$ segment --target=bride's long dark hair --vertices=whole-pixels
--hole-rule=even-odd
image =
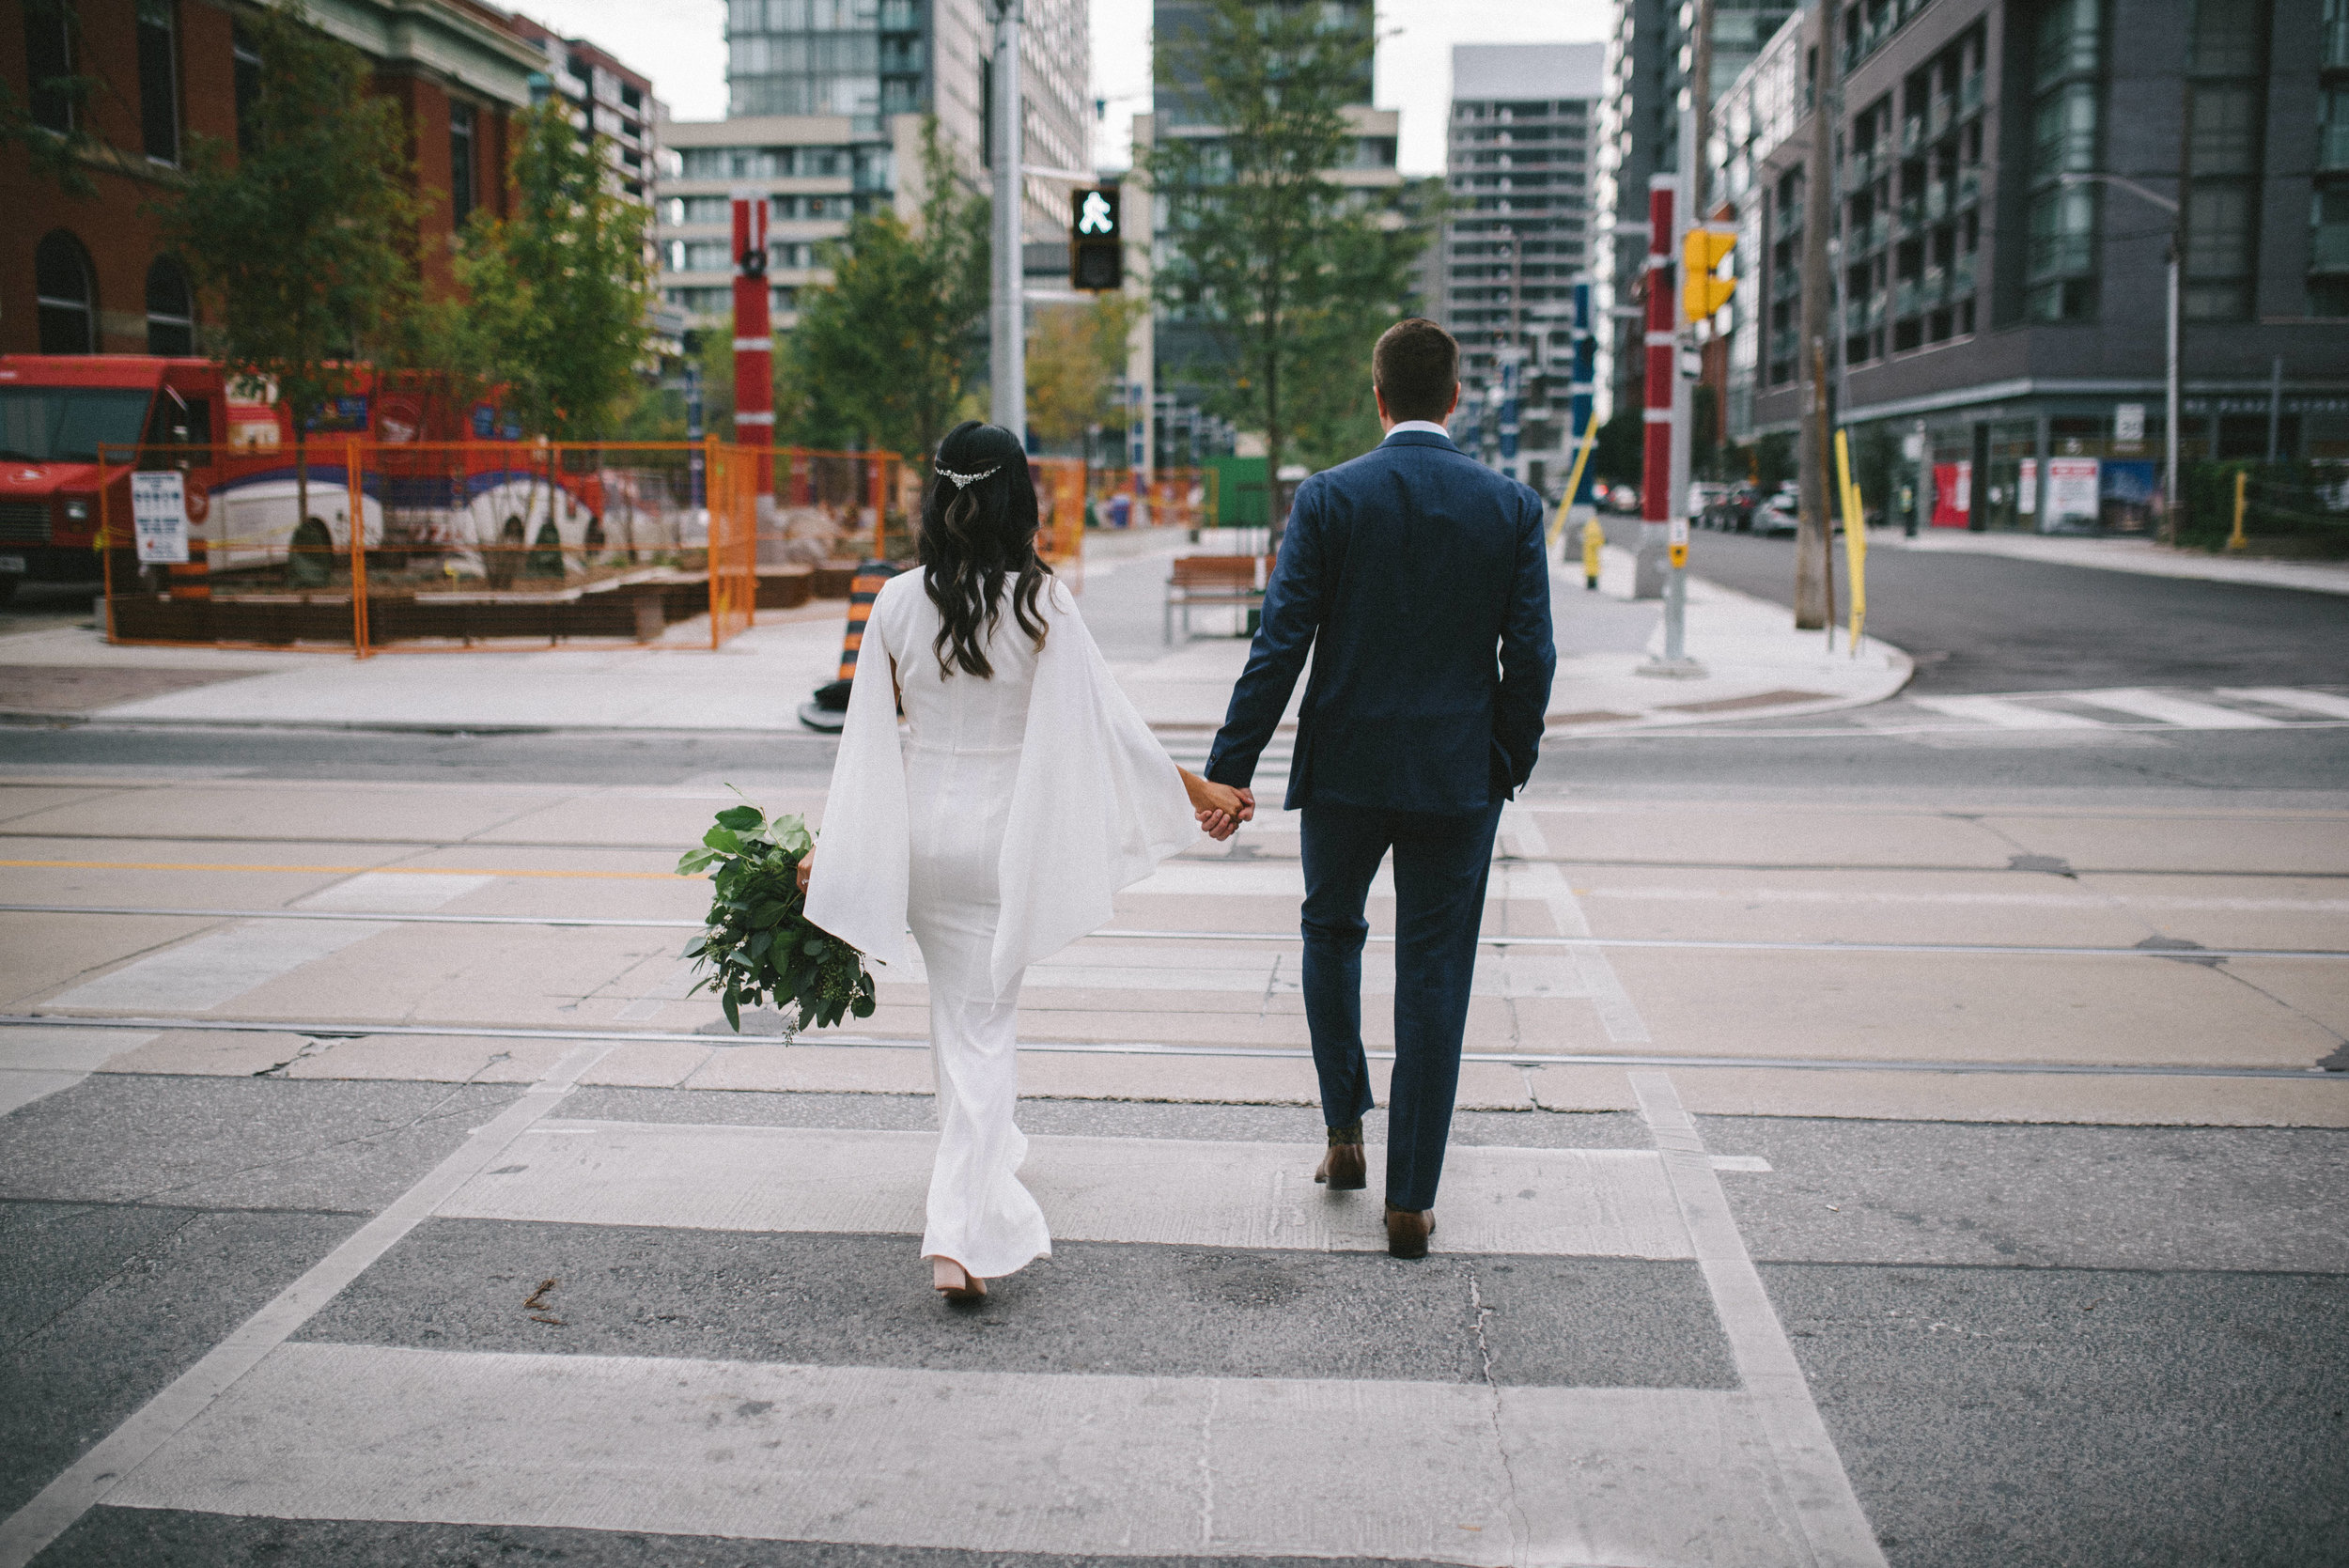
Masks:
[[[1035,603],[1050,570],[1034,552],[1040,515],[1023,444],[1009,429],[967,420],[940,442],[923,510],[918,547],[927,594],[944,622],[933,644],[942,677],[957,668],[984,679],[992,675],[985,644],[1001,618],[1007,579],[1012,613],[1019,627],[1041,651],[1049,629]]]

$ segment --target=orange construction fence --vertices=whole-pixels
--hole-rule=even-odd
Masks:
[[[106,632],[112,642],[347,649],[363,658],[378,651],[451,649],[529,641],[612,640],[689,646],[664,635],[670,624],[708,614],[712,648],[751,626],[756,596],[756,455],[725,442],[390,442],[326,438],[292,449],[198,444],[102,448],[95,546],[102,556]]]

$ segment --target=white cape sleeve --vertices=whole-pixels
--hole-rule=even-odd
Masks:
[[[1000,993],[1025,969],[1110,922],[1115,893],[1149,876],[1160,862],[1194,842],[1200,831],[1174,765],[1117,683],[1065,585],[1055,580],[1045,601],[1050,632],[1038,658],[1017,779],[1000,861],[1000,914],[989,970]]]
[[[805,908],[809,923],[852,945],[876,963],[898,964],[906,957],[910,862],[908,792],[888,648],[881,633],[883,618],[878,602],[867,623],[825,808],[819,847],[811,876]]]

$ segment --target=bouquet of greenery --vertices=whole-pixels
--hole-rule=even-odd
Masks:
[[[814,840],[800,815],[773,817],[747,803],[720,812],[699,848],[683,855],[677,868],[681,875],[693,875],[714,865],[713,898],[705,931],[681,954],[709,970],[691,990],[708,986],[719,994],[727,1021],[739,1033],[740,1007],[771,1000],[778,1008],[788,1002],[795,1011],[785,1020],[786,1040],[802,1028],[833,1026],[847,1014],[864,1018],[875,1011],[875,985],[859,950],[807,922],[797,871]]]

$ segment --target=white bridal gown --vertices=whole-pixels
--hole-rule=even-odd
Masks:
[[[1028,1145],[1015,1125],[1017,1001],[1026,967],[1108,922],[1113,895],[1196,838],[1199,830],[1174,767],[1113,679],[1065,585],[1053,580],[1037,600],[1050,632],[1040,654],[1011,614],[1006,582],[1002,616],[986,647],[994,675],[942,675],[932,645],[942,623],[916,568],[889,581],[877,598],[865,630],[808,893],[808,918],[884,966],[902,965],[909,924],[927,971],[941,1137],[928,1196],[923,1256],[950,1258],[977,1278],[999,1278],[1050,1251],[1047,1220],[1017,1175]],[[892,706],[891,660],[903,691],[904,733]]]

